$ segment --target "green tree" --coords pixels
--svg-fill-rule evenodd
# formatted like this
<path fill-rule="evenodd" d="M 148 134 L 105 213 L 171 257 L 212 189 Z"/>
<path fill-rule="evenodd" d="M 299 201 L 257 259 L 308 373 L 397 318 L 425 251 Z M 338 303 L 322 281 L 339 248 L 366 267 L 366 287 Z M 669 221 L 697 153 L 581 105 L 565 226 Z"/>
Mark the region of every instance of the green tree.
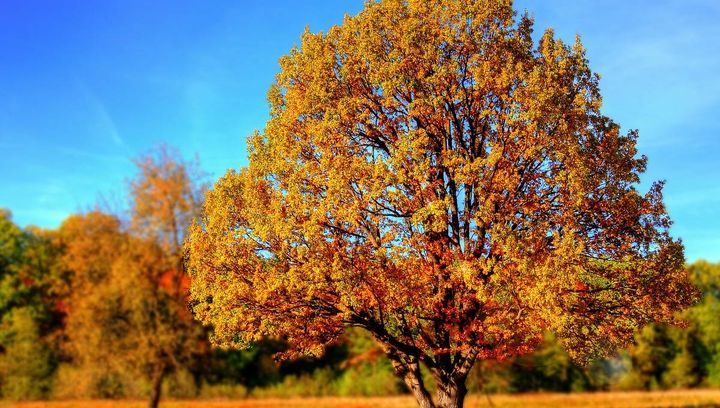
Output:
<path fill-rule="evenodd" d="M 718 370 L 720 359 L 720 324 L 717 319 L 720 308 L 720 265 L 699 261 L 687 267 L 688 273 L 692 281 L 703 294 L 700 301 L 679 315 L 686 325 L 679 327 L 654 324 L 644 328 L 636 334 L 634 346 L 629 349 L 630 367 L 620 385 L 627 388 L 687 388 L 703 384 L 714 386 L 720 384 L 720 374 Z"/>
<path fill-rule="evenodd" d="M 3 397 L 13 399 L 36 399 L 48 397 L 52 382 L 53 366 L 51 352 L 41 338 L 36 320 L 30 307 L 14 308 L 4 320 L 7 335 L 3 342 L 4 352 L 0 356 L 0 378 L 3 378 L 2 389 Z"/>
<path fill-rule="evenodd" d="M 675 347 L 669 333 L 670 328 L 664 325 L 656 325 L 652 324 L 644 327 L 639 331 L 635 337 L 635 343 L 630 350 L 631 370 L 622 381 L 625 388 L 632 388 L 655 389 L 661 388 L 663 384 L 662 378 L 675 354 Z"/>
<path fill-rule="evenodd" d="M 22 399 L 45 397 L 49 389 L 50 378 L 55 368 L 62 313 L 58 298 L 50 289 L 56 276 L 57 252 L 54 233 L 34 227 L 23 230 L 12 222 L 10 212 L 5 210 L 0 210 L 0 358 L 3 364 L 0 373 L 0 380 L 3 384 L 3 393 L 6 397 Z"/>
<path fill-rule="evenodd" d="M 588 380 L 583 370 L 571 359 L 569 354 L 562 347 L 552 334 L 547 334 L 542 345 L 532 354 L 514 359 L 510 364 L 512 368 L 512 375 L 511 386 L 514 391 L 558 391 L 567 392 L 588 387 Z"/>
<path fill-rule="evenodd" d="M 8 210 L 0 209 L 0 316 L 7 316 L 12 308 L 17 307 L 26 303 L 30 293 L 29 285 L 23 284 L 29 281 L 23 282 L 23 278 L 20 273 L 21 266 L 24 261 L 24 253 L 27 236 L 17 225 L 12 222 L 11 214 Z"/>
<path fill-rule="evenodd" d="M 694 284 L 698 286 L 703 294 L 702 300 L 687 311 L 685 316 L 692 323 L 702 349 L 700 353 L 699 362 L 706 376 L 705 382 L 711 386 L 720 386 L 720 321 L 718 317 L 720 313 L 720 263 L 711 263 L 704 261 L 699 261 L 689 266 L 689 272 Z"/>

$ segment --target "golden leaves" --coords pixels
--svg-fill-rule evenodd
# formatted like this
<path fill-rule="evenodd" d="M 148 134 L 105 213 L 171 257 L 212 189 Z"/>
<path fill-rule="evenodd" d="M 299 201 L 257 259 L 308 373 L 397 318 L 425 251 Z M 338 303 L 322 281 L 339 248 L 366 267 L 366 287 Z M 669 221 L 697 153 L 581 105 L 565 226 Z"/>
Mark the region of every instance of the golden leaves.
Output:
<path fill-rule="evenodd" d="M 686 304 L 689 288 L 682 272 L 682 253 L 666 231 L 669 224 L 658 186 L 644 197 L 635 189 L 646 160 L 636 157 L 636 134 L 621 135 L 617 124 L 601 114 L 598 76 L 591 72 L 579 39 L 570 47 L 547 30 L 535 48 L 531 40 L 532 22 L 526 15 L 516 22 L 510 2 L 439 0 L 434 2 L 386 0 L 368 3 L 364 11 L 325 33 L 304 33 L 300 46 L 281 59 L 281 70 L 269 92 L 272 113 L 264 130 L 249 137 L 250 163 L 246 170 L 225 175 L 208 195 L 202 220 L 194 226 L 187 246 L 193 278 L 193 297 L 204 322 L 215 325 L 219 339 L 249 341 L 262 335 L 286 337 L 297 352 L 312 351 L 332 340 L 348 324 L 366 327 L 381 341 L 412 349 L 429 356 L 477 347 L 487 356 L 526 352 L 534 346 L 545 329 L 555 330 L 581 354 L 618 344 L 628 338 L 630 329 L 652 318 L 667 319 L 670 311 Z M 650 307 L 643 296 L 665 294 Z M 654 279 L 665 286 L 648 285 Z"/>

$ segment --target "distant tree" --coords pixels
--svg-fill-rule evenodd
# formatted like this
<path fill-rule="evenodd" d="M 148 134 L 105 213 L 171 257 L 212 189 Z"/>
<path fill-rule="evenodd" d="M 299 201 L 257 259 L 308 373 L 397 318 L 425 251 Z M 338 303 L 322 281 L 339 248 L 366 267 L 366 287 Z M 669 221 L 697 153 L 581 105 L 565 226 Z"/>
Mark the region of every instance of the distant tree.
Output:
<path fill-rule="evenodd" d="M 28 237 L 26 233 L 12 221 L 11 214 L 8 210 L 0 209 L 0 317 L 9 316 L 10 311 L 14 308 L 28 305 L 33 295 L 31 277 L 24 275 L 25 252 L 27 245 Z"/>
<path fill-rule="evenodd" d="M 535 48 L 530 17 L 516 19 L 511 1 L 451 0 L 418 1 L 385 0 L 367 2 L 364 11 L 322 34 L 304 33 L 300 45 L 280 60 L 281 70 L 269 92 L 270 118 L 263 132 L 249 137 L 249 167 L 223 176 L 208 195 L 202 219 L 193 227 L 188 245 L 194 309 L 198 318 L 214 327 L 217 344 L 242 348 L 265 336 L 286 338 L 292 349 L 285 355 L 318 354 L 350 325 L 366 329 L 379 343 L 421 407 L 462 407 L 466 378 L 475 361 L 530 353 L 548 331 L 553 332 L 572 356 L 581 359 L 626 345 L 635 329 L 653 320 L 672 321 L 673 312 L 691 303 L 694 294 L 684 269 L 683 246 L 667 233 L 671 222 L 662 203 L 662 183 L 654 183 L 644 195 L 636 189 L 647 160 L 636 151 L 637 132 L 621 133 L 618 125 L 602 114 L 598 77 L 591 72 L 580 41 L 569 47 L 547 30 Z M 421 377 L 420 364 L 427 366 L 438 387 L 434 401 Z"/>
<path fill-rule="evenodd" d="M 127 389 L 123 384 L 125 378 L 135 375 L 129 366 L 128 353 L 122 346 L 126 337 L 133 335 L 136 329 L 129 325 L 119 304 L 122 294 L 112 286 L 113 268 L 127 252 L 129 239 L 117 217 L 97 211 L 68 217 L 58 229 L 64 251 L 62 261 L 66 277 L 65 286 L 67 307 L 65 350 L 79 372 L 79 377 L 74 379 L 75 393 L 90 397 L 118 397 L 126 395 Z"/>
<path fill-rule="evenodd" d="M 662 377 L 662 382 L 665 388 L 688 388 L 693 387 L 699 384 L 701 379 L 701 375 L 699 363 L 694 352 L 697 349 L 692 345 L 696 337 L 686 330 L 676 330 L 677 336 L 675 343 L 677 350 L 673 358 L 668 364 L 666 369 Z"/>
<path fill-rule="evenodd" d="M 152 292 L 161 289 L 163 294 L 170 296 L 161 303 L 148 304 L 143 296 L 136 296 L 135 311 L 142 311 L 136 317 L 149 319 L 142 323 L 152 329 L 150 333 L 157 334 L 148 338 L 148 345 L 156 350 L 155 362 L 151 370 L 153 376 L 150 400 L 150 408 L 158 406 L 163 380 L 167 373 L 178 367 L 181 361 L 188 361 L 193 353 L 199 352 L 198 347 L 206 339 L 204 331 L 193 319 L 187 307 L 189 280 L 185 267 L 182 244 L 192 220 L 200 214 L 206 186 L 203 181 L 204 176 L 197 161 L 184 161 L 178 151 L 163 145 L 134 160 L 140 174 L 130 182 L 130 193 L 132 200 L 130 215 L 132 232 L 156 244 L 160 249 L 167 268 L 163 274 L 157 276 L 156 287 L 135 288 Z M 130 285 L 134 285 L 133 281 L 127 280 Z"/>
<path fill-rule="evenodd" d="M 584 373 L 573 363 L 568 354 L 555 340 L 553 336 L 548 335 L 542 345 L 537 348 L 532 354 L 515 358 L 509 363 L 512 371 L 511 386 L 513 391 L 551 391 L 568 392 L 573 391 L 577 388 L 583 388 L 588 381 Z"/>
<path fill-rule="evenodd" d="M 186 306 L 185 298 L 178 298 L 177 290 L 172 281 L 167 281 L 168 274 L 175 273 L 173 264 L 169 261 L 165 252 L 153 242 L 136 239 L 131 239 L 121 258 L 114 264 L 111 279 L 107 282 L 108 288 L 118 294 L 117 305 L 122 314 L 122 321 L 130 331 L 123 335 L 123 350 L 127 350 L 126 358 L 131 365 L 150 381 L 150 395 L 149 406 L 153 408 L 158 406 L 162 384 L 167 375 L 189 364 L 194 353 L 198 352 L 198 343 L 204 339 L 204 332 L 200 326 L 193 323 L 192 318 Z"/>
<path fill-rule="evenodd" d="M 282 379 L 279 365 L 275 363 L 272 356 L 283 348 L 277 341 L 266 340 L 256 343 L 253 347 L 247 350 L 221 349 L 214 349 L 205 358 L 199 373 L 207 384 L 213 385 L 220 384 L 241 384 L 245 387 L 246 395 L 250 395 L 254 389 L 271 385 L 277 383 Z"/>
<path fill-rule="evenodd" d="M 720 386 L 720 321 L 718 317 L 720 313 L 720 263 L 711 263 L 704 261 L 698 261 L 689 266 L 688 270 L 693 282 L 702 291 L 703 296 L 701 301 L 686 311 L 684 317 L 690 322 L 691 338 L 695 350 L 699 349 L 695 354 L 700 373 L 704 376 L 706 385 L 716 387 Z"/>
<path fill-rule="evenodd" d="M 4 320 L 4 323 L 9 323 L 7 329 L 8 335 L 3 342 L 4 351 L 0 356 L 0 378 L 4 379 L 2 385 L 2 397 L 12 399 L 36 399 L 48 397 L 51 388 L 52 376 L 54 368 L 51 351 L 41 337 L 36 318 L 29 307 L 15 308 Z"/>
<path fill-rule="evenodd" d="M 55 294 L 50 290 L 56 279 L 57 251 L 54 232 L 31 226 L 24 230 L 12 222 L 10 211 L 0 210 L 0 381 L 3 397 L 18 399 L 34 399 L 48 396 L 50 389 L 51 377 L 55 369 L 58 339 L 61 327 L 61 313 Z"/>
<path fill-rule="evenodd" d="M 686 388 L 701 385 L 718 386 L 720 382 L 720 325 L 717 318 L 720 311 L 720 265 L 698 260 L 686 268 L 693 283 L 702 293 L 702 300 L 679 314 L 685 324 L 681 327 L 673 327 L 666 324 L 651 324 L 636 332 L 634 344 L 627 350 L 631 365 L 622 379 L 620 386 L 626 388 Z"/>
<path fill-rule="evenodd" d="M 8 274 L 11 267 L 19 263 L 22 256 L 23 230 L 12 221 L 12 216 L 9 210 L 4 209 L 0 209 L 0 274 L 4 277 Z"/>
<path fill-rule="evenodd" d="M 181 158 L 179 152 L 173 148 L 165 145 L 161 145 L 138 157 L 134 161 L 139 172 L 138 176 L 130 181 L 129 185 L 131 200 L 131 225 L 133 232 L 157 242 L 177 267 L 179 272 L 185 271 L 182 259 L 182 244 L 187 230 L 191 223 L 201 212 L 204 193 L 208 189 L 203 180 L 204 174 L 200 169 L 197 161 L 186 161 Z"/>
<path fill-rule="evenodd" d="M 128 225 L 124 227 L 118 217 L 95 211 L 69 218 L 60 229 L 65 249 L 64 264 L 69 273 L 71 285 L 68 325 L 69 346 L 78 364 L 88 367 L 97 397 L 123 395 L 123 376 L 133 372 L 147 379 L 150 386 L 149 407 L 158 407 L 163 381 L 167 375 L 189 363 L 206 337 L 204 329 L 193 320 L 187 307 L 188 281 L 182 262 L 181 241 L 192 217 L 198 210 L 203 187 L 194 176 L 191 164 L 183 161 L 169 148 L 163 147 L 136 160 L 139 173 L 130 183 L 131 208 Z"/>
<path fill-rule="evenodd" d="M 631 369 L 621 380 L 621 387 L 631 389 L 646 389 L 653 390 L 661 388 L 663 384 L 662 378 L 675 354 L 675 350 L 672 338 L 669 332 L 670 328 L 665 325 L 650 324 L 642 328 L 635 336 L 635 343 L 629 350 Z"/>

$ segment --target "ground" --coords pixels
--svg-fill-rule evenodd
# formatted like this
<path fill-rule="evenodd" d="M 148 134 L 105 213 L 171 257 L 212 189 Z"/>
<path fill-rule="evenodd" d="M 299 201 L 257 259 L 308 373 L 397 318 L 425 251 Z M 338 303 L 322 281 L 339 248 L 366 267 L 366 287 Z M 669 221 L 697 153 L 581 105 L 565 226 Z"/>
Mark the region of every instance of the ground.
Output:
<path fill-rule="evenodd" d="M 483 396 L 475 395 L 468 397 L 466 408 L 494 407 L 499 408 L 599 407 L 621 408 L 700 407 L 720 407 L 720 390 L 688 390 L 686 391 L 639 392 L 589 393 L 575 394 L 536 394 Z M 284 408 L 288 407 L 309 408 L 416 408 L 415 402 L 409 397 L 347 398 L 326 397 L 322 398 L 273 399 L 223 400 L 183 400 L 163 401 L 160 408 Z M 0 402 L 0 407 L 30 408 L 145 408 L 147 401 L 105 401 L 11 402 Z"/>

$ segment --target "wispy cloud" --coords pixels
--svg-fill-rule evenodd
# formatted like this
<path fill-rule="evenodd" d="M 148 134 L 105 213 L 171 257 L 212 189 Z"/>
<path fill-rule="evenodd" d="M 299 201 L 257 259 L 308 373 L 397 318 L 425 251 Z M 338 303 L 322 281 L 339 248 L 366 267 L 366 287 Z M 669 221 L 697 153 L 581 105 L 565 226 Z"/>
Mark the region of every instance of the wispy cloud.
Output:
<path fill-rule="evenodd" d="M 128 150 L 124 140 L 121 136 L 117 126 L 110 113 L 101 99 L 89 87 L 80 82 L 80 86 L 90 109 L 95 119 L 94 125 L 98 133 L 108 136 L 113 143 L 124 150 Z"/>

